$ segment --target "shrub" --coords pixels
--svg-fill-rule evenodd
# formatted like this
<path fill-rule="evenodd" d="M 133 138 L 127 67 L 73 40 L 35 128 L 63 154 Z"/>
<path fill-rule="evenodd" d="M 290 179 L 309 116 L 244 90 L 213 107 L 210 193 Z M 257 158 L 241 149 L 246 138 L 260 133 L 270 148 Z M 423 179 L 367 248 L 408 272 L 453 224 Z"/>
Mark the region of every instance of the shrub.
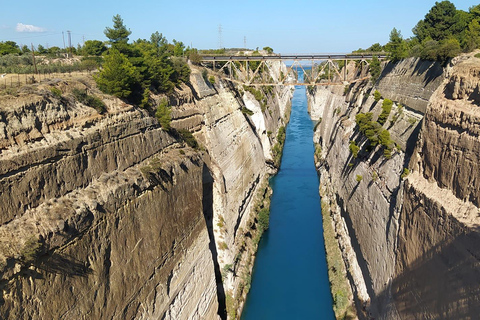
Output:
<path fill-rule="evenodd" d="M 378 177 L 378 175 L 376 171 L 373 171 L 372 176 L 372 180 L 373 182 L 377 181 Z"/>
<path fill-rule="evenodd" d="M 168 131 L 171 129 L 170 122 L 171 124 L 171 108 L 168 104 L 168 101 L 164 98 L 159 104 L 156 111 L 155 116 L 157 119 L 162 128 L 163 128 Z"/>
<path fill-rule="evenodd" d="M 42 252 L 43 250 L 43 246 L 41 242 L 39 241 L 37 237 L 33 236 L 32 235 L 25 243 L 20 253 L 23 264 L 28 265 L 32 264 L 38 257 Z"/>
<path fill-rule="evenodd" d="M 228 244 L 227 246 L 226 242 L 220 242 L 219 245 L 219 249 L 222 250 L 227 250 L 228 248 Z"/>
<path fill-rule="evenodd" d="M 199 145 L 197 141 L 193 135 L 189 130 L 183 129 L 178 130 L 178 132 L 181 136 L 183 140 L 186 144 L 192 148 L 197 150 L 199 149 Z"/>
<path fill-rule="evenodd" d="M 362 181 L 363 177 L 362 175 L 356 175 L 356 181 L 359 183 Z"/>
<path fill-rule="evenodd" d="M 403 171 L 402 175 L 401 173 L 401 178 L 402 180 L 406 178 L 409 174 L 410 172 L 408 168 L 404 168 Z"/>
<path fill-rule="evenodd" d="M 58 98 L 61 98 L 62 94 L 62 91 L 59 89 L 55 87 L 51 87 L 50 90 L 53 95 Z"/>
<path fill-rule="evenodd" d="M 212 85 L 215 84 L 215 77 L 214 76 L 210 76 L 208 79 L 208 80 Z"/>
<path fill-rule="evenodd" d="M 241 113 L 252 116 L 254 113 L 254 112 L 245 107 L 242 107 L 241 111 L 243 112 Z"/>
<path fill-rule="evenodd" d="M 86 92 L 76 88 L 72 89 L 72 93 L 77 100 L 79 102 L 95 109 L 98 113 L 103 114 L 106 110 L 106 106 L 103 102 L 102 100 L 97 97 L 89 95 Z"/>
<path fill-rule="evenodd" d="M 258 222 L 261 229 L 266 230 L 269 228 L 269 209 L 267 208 L 262 208 L 258 213 Z"/>
<path fill-rule="evenodd" d="M 350 141 L 350 143 L 349 147 L 350 151 L 355 159 L 356 157 L 357 159 L 358 153 L 360 149 L 357 145 L 355 141 L 351 140 L 353 141 Z"/>
<path fill-rule="evenodd" d="M 388 99 L 385 99 L 382 104 L 382 111 L 378 118 L 377 122 L 381 125 L 383 126 L 388 118 L 389 115 L 391 111 L 393 103 L 392 100 Z"/>
<path fill-rule="evenodd" d="M 381 98 L 381 95 L 379 91 L 377 90 L 375 90 L 374 94 L 374 98 L 377 103 Z"/>

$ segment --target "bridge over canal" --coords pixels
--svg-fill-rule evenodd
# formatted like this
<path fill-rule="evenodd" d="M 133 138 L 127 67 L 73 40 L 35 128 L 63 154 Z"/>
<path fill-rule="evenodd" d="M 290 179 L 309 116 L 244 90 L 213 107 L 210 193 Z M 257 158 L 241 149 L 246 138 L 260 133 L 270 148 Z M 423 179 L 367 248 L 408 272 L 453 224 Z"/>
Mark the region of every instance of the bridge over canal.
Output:
<path fill-rule="evenodd" d="M 342 73 L 339 63 L 344 63 L 345 66 L 351 61 L 357 61 L 361 64 L 368 65 L 370 60 L 375 57 L 382 61 L 387 57 L 384 53 L 372 54 L 288 54 L 284 55 L 280 54 L 276 55 L 202 55 L 202 63 L 207 66 L 218 72 L 220 76 L 234 82 L 246 85 L 260 85 L 264 86 L 281 85 L 343 85 L 362 80 L 369 77 L 353 78 L 347 79 L 347 71 L 344 67 Z M 271 77 L 274 72 L 265 73 L 266 68 L 272 72 L 272 66 L 275 61 L 287 64 L 287 72 L 279 74 L 276 79 Z M 297 69 L 301 69 L 305 75 L 304 82 L 299 82 L 295 77 L 291 77 L 292 72 Z M 306 65 L 313 66 L 307 69 Z"/>

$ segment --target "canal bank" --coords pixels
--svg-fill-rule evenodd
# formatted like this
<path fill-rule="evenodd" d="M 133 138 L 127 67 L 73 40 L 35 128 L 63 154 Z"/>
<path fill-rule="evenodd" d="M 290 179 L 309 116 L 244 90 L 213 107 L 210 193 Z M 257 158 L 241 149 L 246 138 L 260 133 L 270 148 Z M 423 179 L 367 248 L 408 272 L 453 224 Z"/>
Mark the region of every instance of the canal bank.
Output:
<path fill-rule="evenodd" d="M 271 181 L 273 192 L 270 209 L 270 227 L 260 241 L 252 278 L 252 284 L 242 316 L 243 320 L 258 319 L 333 319 L 332 302 L 326 264 L 320 203 L 320 198 L 318 192 L 319 182 L 314 163 L 313 124 L 307 112 L 307 101 L 305 87 L 296 87 L 292 102 L 292 112 L 287 131 L 281 167 L 278 173 Z"/>

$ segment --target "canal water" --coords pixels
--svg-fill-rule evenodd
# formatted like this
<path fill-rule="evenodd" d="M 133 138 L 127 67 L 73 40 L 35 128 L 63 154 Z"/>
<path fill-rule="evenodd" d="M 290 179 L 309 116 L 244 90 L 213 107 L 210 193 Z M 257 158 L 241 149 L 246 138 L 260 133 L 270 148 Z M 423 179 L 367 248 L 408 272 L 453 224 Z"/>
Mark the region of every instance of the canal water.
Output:
<path fill-rule="evenodd" d="M 334 319 L 325 255 L 319 191 L 319 181 L 314 165 L 313 124 L 307 112 L 306 86 L 297 86 L 293 96 L 291 117 L 286 133 L 286 138 L 281 166 L 278 174 L 270 180 L 273 191 L 270 210 L 270 228 L 264 234 L 260 241 L 252 277 L 252 283 L 242 315 L 242 320 L 321 319 Z"/>

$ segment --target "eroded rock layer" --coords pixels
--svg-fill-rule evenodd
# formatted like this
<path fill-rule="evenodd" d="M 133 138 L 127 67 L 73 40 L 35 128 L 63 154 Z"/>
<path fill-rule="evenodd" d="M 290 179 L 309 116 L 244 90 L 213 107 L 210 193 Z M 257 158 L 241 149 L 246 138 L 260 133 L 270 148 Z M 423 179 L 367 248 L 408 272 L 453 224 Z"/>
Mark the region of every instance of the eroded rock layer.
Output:
<path fill-rule="evenodd" d="M 470 319 L 478 315 L 480 294 L 478 288 L 479 271 L 477 245 L 480 219 L 478 186 L 479 122 L 478 100 L 480 60 L 471 54 L 454 59 L 444 70 L 437 64 L 411 59 L 387 65 L 375 86 L 368 82 L 361 82 L 347 88 L 318 88 L 310 97 L 311 116 L 320 120 L 315 138 L 321 147 L 318 157 L 322 193 L 332 216 L 354 296 L 359 318 L 393 319 L 446 318 Z M 356 115 L 371 112 L 374 122 L 381 115 L 384 99 L 393 100 L 393 106 L 382 129 L 387 130 L 395 146 L 390 152 L 380 143 L 376 146 L 369 141 L 356 124 Z M 372 94 L 378 90 L 383 98 L 376 102 Z"/>
<path fill-rule="evenodd" d="M 152 97 L 158 101 L 167 98 L 172 108 L 172 127 L 191 131 L 201 147 L 192 150 L 178 135 L 164 131 L 149 113 L 99 92 L 90 77 L 69 81 L 52 80 L 21 89 L 16 97 L 4 96 L 0 102 L 0 244 L 1 289 L 0 312 L 5 319 L 214 319 L 226 317 L 226 294 L 238 292 L 240 277 L 224 270 L 251 271 L 253 250 L 247 250 L 244 244 L 249 242 L 248 233 L 255 215 L 252 199 L 264 190 L 259 187 L 272 171 L 272 148 L 278 128 L 285 124 L 291 92 L 290 88 L 277 88 L 264 94 L 268 106 L 264 110 L 251 94 L 217 78 L 215 86 L 204 80 L 200 71 L 194 68 L 189 86 L 184 86 L 168 97 Z M 104 115 L 75 101 L 71 93 L 73 87 L 101 97 L 108 107 Z M 63 95 L 52 94 L 51 87 L 59 89 Z M 241 112 L 247 106 L 251 113 Z"/>

